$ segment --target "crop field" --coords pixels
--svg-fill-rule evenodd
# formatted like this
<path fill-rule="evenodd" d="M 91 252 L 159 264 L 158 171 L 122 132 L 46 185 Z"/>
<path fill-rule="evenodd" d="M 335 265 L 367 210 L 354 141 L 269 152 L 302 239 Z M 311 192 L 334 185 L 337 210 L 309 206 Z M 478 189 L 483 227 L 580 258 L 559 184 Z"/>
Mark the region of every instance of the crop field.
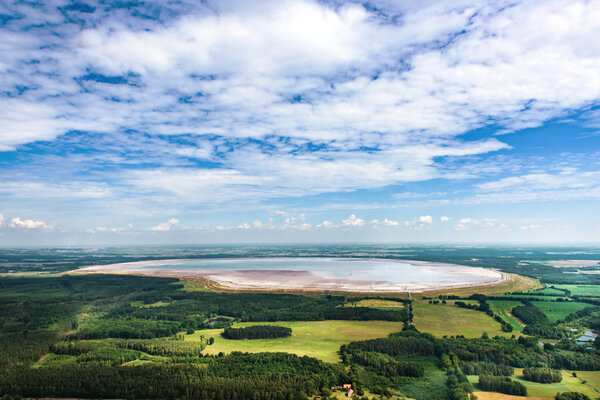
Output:
<path fill-rule="evenodd" d="M 569 290 L 573 296 L 600 296 L 600 285 L 571 285 L 566 284 L 562 285 L 554 285 L 560 288 Z"/>
<path fill-rule="evenodd" d="M 522 305 L 522 303 L 518 301 L 502 300 L 492 300 L 488 302 L 492 310 L 497 314 L 501 316 L 504 320 L 512 325 L 514 330 L 518 332 L 522 331 L 524 327 L 517 319 L 510 314 L 512 309 L 517 306 Z"/>
<path fill-rule="evenodd" d="M 475 391 L 474 394 L 478 400 L 550 400 L 554 398 L 540 397 L 533 397 L 529 396 L 527 397 L 510 395 L 493 392 L 481 392 Z"/>
<path fill-rule="evenodd" d="M 564 319 L 569 314 L 580 310 L 590 305 L 585 303 L 571 302 L 564 302 L 542 301 L 532 301 L 533 306 L 534 305 L 547 316 L 550 321 L 553 322 Z"/>
<path fill-rule="evenodd" d="M 438 337 L 447 336 L 463 335 L 466 337 L 480 337 L 483 332 L 487 332 L 490 337 L 497 336 L 511 336 L 512 333 L 501 332 L 501 324 L 484 313 L 479 311 L 461 308 L 448 304 L 430 304 L 426 301 L 416 301 L 413 303 L 414 311 L 414 324 L 420 331 L 431 333 Z"/>
<path fill-rule="evenodd" d="M 229 353 L 233 351 L 240 351 L 253 353 L 264 352 L 284 352 L 315 357 L 327 362 L 340 362 L 338 351 L 341 345 L 353 341 L 371 339 L 386 336 L 393 332 L 402 331 L 403 323 L 399 322 L 373 321 L 346 321 L 330 320 L 324 321 L 247 323 L 237 323 L 232 326 L 236 328 L 254 325 L 274 325 L 292 328 L 292 336 L 285 338 L 249 340 L 230 340 L 223 338 L 220 334 L 224 329 L 216 329 L 200 330 L 190 335 L 185 336 L 186 341 L 200 340 L 200 336 L 207 338 L 214 338 L 214 344 L 207 346 L 204 352 L 208 354 Z"/>
<path fill-rule="evenodd" d="M 590 399 L 598 399 L 600 394 L 592 389 L 591 387 L 582 383 L 582 379 L 579 377 L 573 377 L 571 372 L 562 371 L 563 376 L 563 380 L 558 383 L 545 384 L 528 381 L 522 378 L 522 369 L 518 368 L 515 368 L 515 372 L 511 379 L 519 382 L 526 386 L 528 396 L 535 398 L 548 398 L 553 399 L 557 393 L 562 392 L 574 391 L 583 393 L 590 397 Z M 468 376 L 469 380 L 474 386 L 477 391 L 478 387 L 478 376 L 472 375 Z M 490 397 L 490 399 L 499 399 L 497 400 L 511 399 L 511 397 Z M 514 397 L 517 399 L 526 399 L 523 397 Z M 478 397 L 479 399 L 483 399 L 487 397 Z"/>
<path fill-rule="evenodd" d="M 344 307 L 367 307 L 379 309 L 390 310 L 400 309 L 404 308 L 403 303 L 396 301 L 391 300 L 375 299 L 364 299 L 366 300 L 361 300 L 357 302 L 351 302 L 344 304 Z"/>

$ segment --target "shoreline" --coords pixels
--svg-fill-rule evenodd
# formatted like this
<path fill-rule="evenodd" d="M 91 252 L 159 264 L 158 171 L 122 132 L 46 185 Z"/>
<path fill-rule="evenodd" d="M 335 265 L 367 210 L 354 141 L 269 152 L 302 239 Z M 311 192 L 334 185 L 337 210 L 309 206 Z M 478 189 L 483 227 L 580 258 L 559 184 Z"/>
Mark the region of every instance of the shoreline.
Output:
<path fill-rule="evenodd" d="M 428 291 L 454 289 L 494 285 L 507 281 L 508 275 L 493 269 L 423 261 L 378 259 L 374 258 L 352 259 L 340 258 L 346 261 L 359 261 L 364 260 L 375 261 L 396 262 L 433 269 L 437 267 L 444 267 L 446 273 L 467 276 L 481 276 L 482 280 L 465 282 L 447 281 L 418 281 L 402 283 L 395 283 L 379 280 L 359 280 L 339 278 L 326 278 L 306 270 L 254 269 L 217 270 L 213 269 L 183 269 L 173 268 L 176 264 L 186 261 L 195 261 L 199 259 L 175 259 L 142 261 L 85 267 L 80 269 L 67 272 L 68 274 L 95 273 L 110 273 L 149 276 L 165 276 L 183 278 L 199 278 L 204 279 L 226 289 L 237 291 L 241 290 L 262 291 L 297 291 L 367 293 L 420 293 Z M 256 258 L 238 258 L 231 261 L 241 261 Z M 162 266 L 159 268 L 151 268 L 155 266 Z M 335 259 L 333 256 L 326 259 Z M 207 263 L 212 259 L 206 259 Z"/>

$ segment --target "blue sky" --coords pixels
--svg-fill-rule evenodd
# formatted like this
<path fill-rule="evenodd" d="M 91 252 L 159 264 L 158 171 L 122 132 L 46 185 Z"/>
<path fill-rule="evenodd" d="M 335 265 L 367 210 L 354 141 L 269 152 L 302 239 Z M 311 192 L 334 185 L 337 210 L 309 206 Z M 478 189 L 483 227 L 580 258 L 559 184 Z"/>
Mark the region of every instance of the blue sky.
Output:
<path fill-rule="evenodd" d="M 358 2 L 294 0 L 249 2 L 243 1 L 101 1 L 0 2 L 0 245 L 55 245 L 293 242 L 400 242 L 587 243 L 600 242 L 600 40 L 600 1 L 386 1 Z"/>

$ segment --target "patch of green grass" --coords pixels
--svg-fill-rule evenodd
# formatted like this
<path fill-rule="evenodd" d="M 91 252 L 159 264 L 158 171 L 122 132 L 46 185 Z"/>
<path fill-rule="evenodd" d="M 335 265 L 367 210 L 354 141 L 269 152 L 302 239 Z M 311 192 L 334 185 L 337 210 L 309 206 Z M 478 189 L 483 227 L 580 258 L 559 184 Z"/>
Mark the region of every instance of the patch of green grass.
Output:
<path fill-rule="evenodd" d="M 545 314 L 551 322 L 555 322 L 563 319 L 569 314 L 580 310 L 590 305 L 585 303 L 571 302 L 565 302 L 543 301 L 532 301 L 532 304 Z"/>
<path fill-rule="evenodd" d="M 553 285 L 559 288 L 569 290 L 572 295 L 579 296 L 600 296 L 600 285 L 576 285 L 564 284 L 562 285 Z"/>
<path fill-rule="evenodd" d="M 171 302 L 159 301 L 154 303 L 148 304 L 146 304 L 142 301 L 134 301 L 130 303 L 132 307 L 148 308 L 157 307 L 162 307 L 171 304 Z"/>
<path fill-rule="evenodd" d="M 368 307 L 377 309 L 388 310 L 399 310 L 405 308 L 402 302 L 395 301 L 391 300 L 375 299 L 365 299 L 357 302 L 352 301 L 347 303 L 342 306 L 347 307 Z"/>
<path fill-rule="evenodd" d="M 420 331 L 431 333 L 438 337 L 447 336 L 463 335 L 466 337 L 480 337 L 483 332 L 487 332 L 490 337 L 497 336 L 511 336 L 512 333 L 502 332 L 500 323 L 482 312 L 474 310 L 460 308 L 449 304 L 430 304 L 426 301 L 414 301 L 414 324 Z"/>
<path fill-rule="evenodd" d="M 228 340 L 219 335 L 224 329 L 210 329 L 197 331 L 193 334 L 184 336 L 186 341 L 198 341 L 202 335 L 207 339 L 214 338 L 214 344 L 207 346 L 204 352 L 208 354 L 229 353 L 233 351 L 238 351 L 255 353 L 262 352 L 286 352 L 296 354 L 301 356 L 305 355 L 317 358 L 327 362 L 339 362 L 340 358 L 338 352 L 341 345 L 353 341 L 371 339 L 386 336 L 393 332 L 402 331 L 403 322 L 371 321 L 346 321 L 330 320 L 325 321 L 274 322 L 256 323 L 239 323 L 232 325 L 237 328 L 255 325 L 274 325 L 292 328 L 292 336 L 285 338 L 250 340 Z"/>
<path fill-rule="evenodd" d="M 600 371 L 577 371 L 576 373 L 579 380 L 583 382 L 583 381 L 587 381 L 585 385 L 596 392 L 596 397 L 600 397 Z"/>
<path fill-rule="evenodd" d="M 563 296 L 566 294 L 561 290 L 556 289 L 548 287 L 547 288 L 541 289 L 531 293 L 534 293 L 532 294 L 547 295 L 554 295 Z"/>
<path fill-rule="evenodd" d="M 598 394 L 582 383 L 580 379 L 573 377 L 571 372 L 562 370 L 563 379 L 560 383 L 545 384 L 528 381 L 522 378 L 522 369 L 515 368 L 515 375 L 511 378 L 522 383 L 527 387 L 528 396 L 541 397 L 554 397 L 559 392 L 564 392 L 571 391 L 580 392 L 587 395 L 592 399 L 598 398 Z"/>
<path fill-rule="evenodd" d="M 518 301 L 502 300 L 490 300 L 488 302 L 492 310 L 495 314 L 499 315 L 507 322 L 513 326 L 514 331 L 521 332 L 524 327 L 517 319 L 510 314 L 511 310 L 517 306 L 522 305 L 522 303 Z"/>
<path fill-rule="evenodd" d="M 41 358 L 42 359 L 34 364 L 32 368 L 49 367 L 54 367 L 77 362 L 76 361 L 77 356 L 67 355 L 59 355 L 51 353 Z"/>

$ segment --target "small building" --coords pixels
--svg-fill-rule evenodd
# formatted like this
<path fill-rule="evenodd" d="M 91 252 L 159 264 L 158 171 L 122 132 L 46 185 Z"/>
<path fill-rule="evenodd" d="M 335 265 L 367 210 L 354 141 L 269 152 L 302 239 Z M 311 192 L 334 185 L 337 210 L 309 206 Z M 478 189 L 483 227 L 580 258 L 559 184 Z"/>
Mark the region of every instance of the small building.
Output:
<path fill-rule="evenodd" d="M 350 384 L 343 384 L 343 387 L 341 388 L 346 389 L 351 389 L 352 387 L 352 385 Z"/>
<path fill-rule="evenodd" d="M 348 389 L 347 392 L 347 396 L 349 397 L 353 397 L 354 395 L 354 390 L 352 389 Z"/>

